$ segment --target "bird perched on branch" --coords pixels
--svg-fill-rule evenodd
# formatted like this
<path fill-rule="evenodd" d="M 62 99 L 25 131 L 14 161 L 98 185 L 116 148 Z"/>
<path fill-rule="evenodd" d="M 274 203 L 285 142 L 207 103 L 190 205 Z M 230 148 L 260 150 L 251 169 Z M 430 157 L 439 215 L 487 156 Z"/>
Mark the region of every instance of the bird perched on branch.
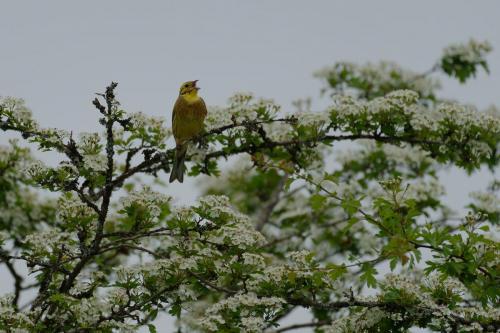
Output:
<path fill-rule="evenodd" d="M 179 95 L 174 106 L 172 116 L 172 129 L 176 144 L 175 158 L 169 181 L 171 183 L 177 179 L 181 184 L 183 182 L 184 168 L 185 170 L 184 161 L 189 141 L 199 136 L 204 131 L 204 120 L 207 114 L 207 109 L 204 100 L 198 94 L 199 87 L 196 86 L 197 80 L 185 82 L 181 85 Z"/>

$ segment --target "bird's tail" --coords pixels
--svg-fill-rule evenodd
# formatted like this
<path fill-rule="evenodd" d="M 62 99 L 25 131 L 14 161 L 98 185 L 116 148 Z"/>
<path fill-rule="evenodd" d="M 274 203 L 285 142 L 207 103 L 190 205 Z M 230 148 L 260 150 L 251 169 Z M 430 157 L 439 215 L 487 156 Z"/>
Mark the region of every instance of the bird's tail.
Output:
<path fill-rule="evenodd" d="M 170 184 L 171 183 L 176 180 L 177 180 L 181 183 L 183 182 L 183 178 L 185 167 L 184 163 L 185 157 L 187 150 L 187 145 L 183 144 L 181 145 L 177 145 L 176 148 L 174 163 L 172 169 L 169 180 Z"/>

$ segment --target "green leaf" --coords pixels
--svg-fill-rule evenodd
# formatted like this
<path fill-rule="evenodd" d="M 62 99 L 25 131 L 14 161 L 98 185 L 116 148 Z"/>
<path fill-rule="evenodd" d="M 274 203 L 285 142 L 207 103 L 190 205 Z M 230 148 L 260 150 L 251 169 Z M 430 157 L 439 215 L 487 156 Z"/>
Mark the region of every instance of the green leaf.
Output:
<path fill-rule="evenodd" d="M 177 303 L 173 303 L 175 304 L 172 304 L 168 312 L 173 316 L 180 317 L 182 309 L 181 305 Z"/>
<path fill-rule="evenodd" d="M 480 227 L 479 228 L 479 229 L 486 232 L 490 231 L 490 229 L 488 225 L 484 225 Z"/>
<path fill-rule="evenodd" d="M 375 276 L 378 272 L 377 271 L 372 265 L 368 263 L 364 263 L 362 266 L 362 272 L 363 272 L 360 278 L 361 281 L 366 283 L 368 287 L 374 288 L 377 284 L 377 280 L 376 280 Z"/>
<path fill-rule="evenodd" d="M 341 204 L 342 207 L 349 216 L 351 216 L 358 212 L 359 209 L 361 205 L 361 203 L 359 199 L 351 198 L 347 198 L 349 199 L 344 199 Z"/>
<path fill-rule="evenodd" d="M 390 261 L 390 267 L 391 271 L 395 271 L 394 270 L 396 267 L 398 260 L 397 258 L 392 258 Z"/>
<path fill-rule="evenodd" d="M 315 211 L 320 211 L 323 206 L 326 200 L 326 197 L 319 194 L 313 194 L 310 198 L 309 200 L 311 208 Z"/>

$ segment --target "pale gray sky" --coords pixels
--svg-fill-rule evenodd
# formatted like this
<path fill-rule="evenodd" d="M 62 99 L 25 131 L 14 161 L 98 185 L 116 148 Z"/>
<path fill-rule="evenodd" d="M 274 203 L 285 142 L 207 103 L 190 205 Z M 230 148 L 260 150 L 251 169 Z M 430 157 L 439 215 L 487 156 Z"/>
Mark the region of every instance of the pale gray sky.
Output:
<path fill-rule="evenodd" d="M 496 50 L 490 58 L 491 76 L 482 74 L 465 86 L 449 80 L 443 80 L 443 95 L 483 107 L 499 103 L 500 71 L 500 2 L 455 0 L 427 1 L 269 1 L 131 1 L 127 0 L 101 1 L 14 1 L 0 0 L 0 95 L 23 97 L 43 126 L 71 129 L 77 131 L 97 131 L 96 114 L 90 103 L 94 92 L 99 92 L 112 80 L 119 82 L 118 95 L 125 109 L 170 118 L 170 110 L 181 82 L 199 78 L 202 94 L 208 104 L 223 104 L 234 91 L 249 91 L 258 96 L 273 98 L 288 109 L 292 100 L 303 97 L 318 97 L 321 83 L 312 77 L 313 71 L 340 60 L 361 61 L 393 60 L 413 70 L 423 71 L 429 68 L 449 43 L 465 41 L 471 38 L 490 40 Z M 482 187 L 491 176 L 484 173 L 470 180 L 464 179 L 462 174 L 456 172 L 443 176 L 451 195 L 448 200 L 456 204 L 462 202 L 470 190 Z M 180 195 L 180 202 L 191 200 L 197 193 L 192 181 L 168 191 Z M 0 132 L 0 144 L 5 142 L 6 134 Z"/>

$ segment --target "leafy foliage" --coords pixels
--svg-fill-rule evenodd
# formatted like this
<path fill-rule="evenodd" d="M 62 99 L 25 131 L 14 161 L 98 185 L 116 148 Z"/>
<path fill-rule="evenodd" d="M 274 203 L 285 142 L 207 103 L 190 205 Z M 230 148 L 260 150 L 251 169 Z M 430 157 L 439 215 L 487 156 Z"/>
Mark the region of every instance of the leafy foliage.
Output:
<path fill-rule="evenodd" d="M 15 132 L 42 151 L 58 151 L 63 158 L 57 166 L 46 166 L 15 140 L 0 149 L 0 259 L 14 279 L 14 294 L 0 298 L 0 331 L 60 332 L 133 332 L 143 325 L 151 332 L 162 331 L 153 324 L 161 311 L 177 317 L 180 332 L 255 332 L 288 331 L 298 327 L 312 327 L 318 332 L 405 332 L 414 327 L 456 332 L 497 331 L 500 327 L 498 316 L 499 243 L 495 240 L 499 219 L 498 180 L 483 191 L 470 193 L 469 215 L 460 216 L 445 205 L 439 173 L 454 165 L 471 172 L 487 165 L 492 171 L 499 164 L 500 120 L 497 108 L 485 112 L 438 98 L 439 83 L 431 76 L 439 69 L 463 83 L 477 72 L 477 66 L 487 69 L 488 44 L 471 41 L 466 45 L 447 48 L 441 60 L 429 72 L 418 74 L 389 63 L 361 66 L 343 62 L 316 74 L 326 81 L 333 97 L 331 106 L 322 112 L 299 111 L 285 114 L 273 101 L 236 93 L 225 108 L 210 108 L 204 133 L 188 149 L 189 176 L 199 176 L 203 195 L 192 205 L 180 206 L 160 192 L 173 161 L 174 149 L 168 149 L 170 132 L 163 119 L 126 111 L 117 100 L 115 82 L 93 101 L 104 133 L 79 133 L 40 127 L 22 100 L 8 98 L 0 99 L 0 129 Z M 283 328 L 281 321 L 297 308 L 310 309 L 311 322 Z M 36 287 L 36 298 L 20 308 L 20 293 Z M 16 269 L 23 262 L 36 280 L 31 285 Z M 338 149 L 337 142 L 356 142 L 347 149 Z M 220 171 L 219 162 L 231 158 L 230 166 Z"/>

